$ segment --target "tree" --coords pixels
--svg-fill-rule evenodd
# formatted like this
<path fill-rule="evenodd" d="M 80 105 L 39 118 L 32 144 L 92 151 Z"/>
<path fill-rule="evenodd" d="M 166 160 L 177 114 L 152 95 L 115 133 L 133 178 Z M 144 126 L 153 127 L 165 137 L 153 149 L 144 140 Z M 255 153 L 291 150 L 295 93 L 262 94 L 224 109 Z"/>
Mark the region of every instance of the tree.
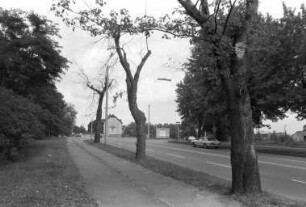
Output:
<path fill-rule="evenodd" d="M 54 36 L 58 36 L 58 28 L 50 21 L 33 13 L 28 13 L 18 10 L 2 10 L 0 18 L 1 29 L 0 36 L 1 47 L 0 54 L 0 69 L 1 67 L 0 79 L 1 85 L 12 89 L 22 95 L 28 95 L 29 87 L 39 87 L 47 83 L 52 84 L 57 79 L 58 79 L 67 67 L 67 59 L 60 55 L 60 46 L 51 38 Z"/>
<path fill-rule="evenodd" d="M 114 44 L 114 48 L 119 58 L 120 63 L 126 74 L 126 82 L 129 108 L 137 127 L 137 136 L 136 159 L 141 160 L 145 159 L 145 146 L 146 142 L 145 127 L 146 118 L 144 113 L 139 108 L 137 102 L 137 97 L 138 83 L 141 71 L 144 65 L 151 54 L 147 44 L 147 53 L 141 58 L 140 63 L 136 66 L 136 70 L 134 74 L 132 73 L 132 69 L 128 59 L 127 54 L 122 43 L 122 37 L 125 35 L 135 35 L 143 33 L 148 37 L 149 33 L 143 30 L 143 28 L 134 24 L 127 10 L 122 8 L 119 13 L 115 11 L 111 11 L 108 16 L 104 15 L 102 10 L 105 5 L 105 2 L 101 0 L 96 1 L 97 8 L 79 11 L 73 11 L 71 3 L 75 1 L 59 0 L 57 4 L 53 4 L 52 10 L 54 10 L 57 16 L 62 17 L 63 21 L 69 26 L 74 27 L 79 26 L 84 30 L 89 32 L 93 36 L 101 36 L 103 35 L 112 40 Z M 67 12 L 77 16 L 69 18 L 66 17 Z"/>
<path fill-rule="evenodd" d="M 256 150 L 254 144 L 252 116 L 250 97 L 247 85 L 247 74 L 250 69 L 248 62 L 250 55 L 248 50 L 253 42 L 249 42 L 250 30 L 257 12 L 258 4 L 258 0 L 245 0 L 240 4 L 236 0 L 232 1 L 223 1 L 219 0 L 215 1 L 215 6 L 214 13 L 210 15 L 209 5 L 207 0 L 202 0 L 194 3 L 190 0 L 178 0 L 185 10 L 186 14 L 190 16 L 201 28 L 201 34 L 203 38 L 203 42 L 207 43 L 209 51 L 214 58 L 214 68 L 219 75 L 222 82 L 223 89 L 226 93 L 227 108 L 229 113 L 231 141 L 232 186 L 232 192 L 261 192 L 261 187 Z M 234 27 L 235 31 L 229 31 L 228 26 L 235 23 L 231 20 L 233 10 L 239 10 L 237 18 L 241 15 L 241 21 Z M 223 8 L 229 8 L 225 20 L 220 13 Z"/>
<path fill-rule="evenodd" d="M 31 138 L 40 138 L 43 136 L 45 127 L 42 123 L 41 117 L 44 112 L 42 108 L 38 105 L 33 103 L 27 98 L 14 94 L 12 90 L 5 89 L 4 87 L 0 87 L 0 135 L 4 135 L 8 141 L 8 145 L 3 148 L 8 158 L 17 158 L 19 149 Z"/>
<path fill-rule="evenodd" d="M 75 124 L 74 129 L 74 133 L 80 133 L 85 134 L 86 132 L 86 130 L 84 126 L 76 126 Z"/>
<path fill-rule="evenodd" d="M 61 121 L 64 116 L 63 111 L 65 104 L 63 97 L 57 90 L 54 82 L 59 79 L 61 75 L 67 67 L 67 59 L 60 55 L 60 47 L 53 37 L 58 35 L 58 29 L 55 24 L 45 18 L 33 13 L 27 13 L 20 10 L 1 10 L 0 23 L 1 27 L 0 32 L 0 86 L 13 90 L 13 94 L 25 97 L 34 104 L 38 105 L 43 109 L 39 119 L 44 126 L 45 134 L 51 135 L 56 135 L 61 133 Z"/>
<path fill-rule="evenodd" d="M 64 116 L 62 120 L 62 131 L 65 135 L 70 136 L 72 135 L 74 126 L 75 125 L 76 117 L 77 113 L 73 105 L 71 104 L 67 104 L 64 109 Z"/>
<path fill-rule="evenodd" d="M 268 119 L 274 121 L 284 118 L 289 110 L 296 112 L 299 119 L 305 118 L 305 105 L 301 101 L 306 99 L 306 94 L 302 84 L 303 72 L 302 67 L 303 67 L 301 58 L 304 50 L 302 46 L 304 45 L 302 24 L 304 25 L 303 17 L 306 11 L 302 9 L 300 13 L 295 12 L 284 5 L 284 15 L 280 20 L 276 20 L 269 16 L 258 15 L 252 27 L 252 34 L 250 38 L 254 43 L 249 50 L 251 58 L 250 61 L 251 69 L 248 73 L 247 82 L 251 100 L 253 124 L 256 127 L 264 127 L 263 120 Z M 218 77 L 210 71 L 207 64 L 211 60 L 201 42 L 195 42 L 191 57 L 185 65 L 186 74 L 184 80 L 178 85 L 177 94 L 178 110 L 185 121 L 201 123 L 192 117 L 202 117 L 203 112 L 206 114 L 213 110 L 217 112 L 220 105 L 223 109 L 225 105 L 225 100 L 216 98 L 221 94 L 222 90 L 217 91 L 219 83 Z M 219 115 L 214 115 L 214 121 L 218 121 L 222 114 L 226 114 L 226 110 L 221 110 Z"/>
<path fill-rule="evenodd" d="M 96 86 L 92 84 L 88 77 L 85 73 L 84 70 L 81 70 L 81 74 L 85 80 L 86 82 L 86 86 L 93 91 L 98 94 L 99 98 L 98 99 L 98 104 L 97 108 L 96 117 L 94 128 L 95 135 L 94 142 L 99 143 L 100 143 L 101 133 L 103 124 L 101 120 L 102 118 L 102 106 L 104 97 L 106 90 L 110 88 L 112 84 L 113 80 L 109 83 L 108 78 L 108 71 L 107 74 L 106 74 L 104 82 L 101 79 L 100 82 L 101 86 Z M 116 61 L 113 62 L 111 61 L 114 54 L 115 53 L 111 53 L 109 57 L 105 63 L 103 67 L 103 69 L 105 69 L 107 71 L 115 66 L 116 62 Z"/>

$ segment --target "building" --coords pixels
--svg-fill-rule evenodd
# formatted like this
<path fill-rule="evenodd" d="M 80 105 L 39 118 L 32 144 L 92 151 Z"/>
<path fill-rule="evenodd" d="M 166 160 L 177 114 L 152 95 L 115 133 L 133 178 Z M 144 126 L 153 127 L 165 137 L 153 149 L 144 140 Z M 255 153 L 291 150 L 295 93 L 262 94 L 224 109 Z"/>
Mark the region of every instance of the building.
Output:
<path fill-rule="evenodd" d="M 117 116 L 111 114 L 111 115 L 108 116 L 108 132 L 109 136 L 121 136 L 122 134 L 122 121 L 116 117 Z M 104 124 L 104 129 L 105 127 L 105 122 Z"/>
<path fill-rule="evenodd" d="M 306 142 L 306 131 L 298 131 L 296 132 L 292 135 L 292 138 L 295 143 L 296 142 Z"/>
<path fill-rule="evenodd" d="M 111 113 L 108 117 L 108 135 L 111 136 L 122 136 L 122 121 L 114 115 L 112 114 Z M 96 124 L 95 120 L 88 124 L 88 132 L 90 132 L 94 133 L 95 126 Z M 103 126 L 101 131 L 101 135 L 104 135 L 105 129 L 105 119 L 102 119 L 101 121 Z"/>

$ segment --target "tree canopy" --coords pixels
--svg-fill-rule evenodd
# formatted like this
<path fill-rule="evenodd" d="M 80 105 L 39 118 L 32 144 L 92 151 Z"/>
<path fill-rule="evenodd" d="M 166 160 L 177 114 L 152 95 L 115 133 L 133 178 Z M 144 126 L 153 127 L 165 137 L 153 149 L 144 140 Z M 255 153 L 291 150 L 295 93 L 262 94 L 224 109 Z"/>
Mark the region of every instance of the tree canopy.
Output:
<path fill-rule="evenodd" d="M 0 135 L 1 139 L 4 137 L 9 140 L 9 148 L 22 146 L 20 140 L 31 137 L 40 138 L 47 135 L 70 134 L 75 118 L 76 113 L 72 106 L 66 104 L 61 93 L 57 89 L 55 85 L 56 82 L 68 67 L 68 60 L 61 55 L 61 48 L 54 39 L 59 37 L 58 33 L 58 29 L 55 24 L 43 17 L 31 12 L 29 13 L 19 10 L 5 10 L 1 9 L 0 18 L 0 93 L 1 104 L 0 111 L 1 120 Z"/>

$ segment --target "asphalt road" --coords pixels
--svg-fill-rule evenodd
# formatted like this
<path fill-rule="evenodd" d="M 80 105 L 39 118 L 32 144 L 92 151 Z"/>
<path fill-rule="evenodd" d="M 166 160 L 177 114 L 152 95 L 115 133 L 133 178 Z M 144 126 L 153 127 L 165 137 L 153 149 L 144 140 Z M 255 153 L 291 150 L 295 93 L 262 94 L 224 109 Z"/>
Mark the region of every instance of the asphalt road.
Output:
<path fill-rule="evenodd" d="M 195 170 L 204 172 L 227 180 L 231 180 L 231 171 L 229 151 L 224 149 L 212 149 L 194 148 L 190 145 L 186 145 L 173 143 L 169 143 L 165 140 L 147 140 L 147 155 L 151 156 L 158 159 L 170 162 Z M 306 158 L 277 155 L 264 154 L 258 153 L 261 178 L 263 190 L 293 199 L 298 200 L 306 201 Z M 136 138 L 110 138 L 106 140 L 108 144 L 134 151 L 136 146 Z"/>

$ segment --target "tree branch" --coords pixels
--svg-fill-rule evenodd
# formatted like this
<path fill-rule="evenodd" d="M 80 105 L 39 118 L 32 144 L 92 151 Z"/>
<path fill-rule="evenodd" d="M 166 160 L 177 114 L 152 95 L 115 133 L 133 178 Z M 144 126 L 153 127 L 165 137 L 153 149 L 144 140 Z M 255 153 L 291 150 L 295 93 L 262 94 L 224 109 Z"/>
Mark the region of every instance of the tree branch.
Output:
<path fill-rule="evenodd" d="M 236 1 L 237 0 L 234 0 L 233 4 L 231 0 L 230 2 L 230 6 L 231 6 L 228 14 L 226 18 L 226 20 L 223 28 L 222 35 L 224 35 L 226 31 L 227 26 L 232 12 L 234 7 L 235 7 Z"/>
<path fill-rule="evenodd" d="M 88 88 L 92 89 L 94 91 L 99 94 L 102 94 L 100 93 L 102 92 L 97 89 L 92 85 L 89 84 L 91 83 L 88 83 L 86 84 Z"/>
<path fill-rule="evenodd" d="M 140 63 L 137 68 L 137 70 L 134 76 L 134 81 L 137 82 L 139 78 L 140 73 L 145 63 L 151 54 L 151 52 L 149 49 L 146 54 L 142 59 Z"/>
<path fill-rule="evenodd" d="M 210 17 L 208 13 L 208 5 L 207 0 L 201 0 L 201 10 L 199 10 L 196 8 L 194 3 L 190 0 L 178 0 L 178 1 L 185 9 L 187 14 L 191 16 L 200 26 L 204 26 L 202 25 L 207 22 Z"/>
<path fill-rule="evenodd" d="M 214 34 L 218 33 L 217 32 L 218 27 L 217 20 L 217 16 L 220 8 L 221 0 L 218 0 L 217 5 L 214 12 L 215 18 L 214 17 L 215 25 Z"/>
<path fill-rule="evenodd" d="M 131 73 L 130 66 L 127 60 L 126 54 L 123 48 L 120 47 L 120 35 L 118 34 L 113 36 L 115 42 L 116 50 L 117 53 L 119 57 L 120 62 L 122 66 L 126 73 L 126 75 L 128 79 L 132 84 L 133 81 L 133 77 Z M 122 53 L 123 51 L 123 55 Z"/>

